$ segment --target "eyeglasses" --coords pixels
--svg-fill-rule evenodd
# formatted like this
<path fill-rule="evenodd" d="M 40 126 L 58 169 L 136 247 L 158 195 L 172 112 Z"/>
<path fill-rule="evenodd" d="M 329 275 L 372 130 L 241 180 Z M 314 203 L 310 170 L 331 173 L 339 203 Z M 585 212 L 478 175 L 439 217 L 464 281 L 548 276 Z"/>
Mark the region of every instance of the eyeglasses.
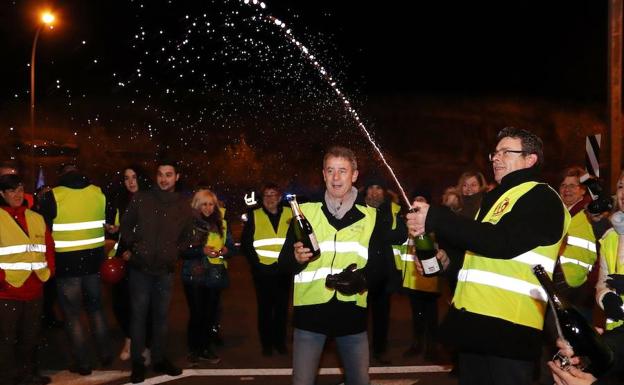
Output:
<path fill-rule="evenodd" d="M 560 187 L 560 189 L 572 189 L 576 188 L 580 186 L 579 184 L 561 184 Z"/>
<path fill-rule="evenodd" d="M 507 157 L 509 153 L 525 154 L 528 152 L 521 150 L 517 150 L 501 149 L 503 150 L 499 150 L 489 153 L 488 156 L 489 160 L 492 161 L 498 156 L 500 155 L 502 157 Z"/>

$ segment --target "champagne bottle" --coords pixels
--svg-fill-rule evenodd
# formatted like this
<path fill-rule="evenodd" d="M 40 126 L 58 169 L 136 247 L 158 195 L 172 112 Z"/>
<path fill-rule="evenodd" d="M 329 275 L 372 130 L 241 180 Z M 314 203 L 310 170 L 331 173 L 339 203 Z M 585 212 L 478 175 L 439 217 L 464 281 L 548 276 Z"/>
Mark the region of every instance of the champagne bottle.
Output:
<path fill-rule="evenodd" d="M 415 237 L 414 241 L 415 245 L 416 255 L 422 265 L 423 271 L 423 276 L 428 277 L 438 275 L 442 270 L 442 266 L 440 262 L 436 257 L 437 252 L 434 243 L 429 235 L 425 233 Z"/>
<path fill-rule="evenodd" d="M 533 271 L 546 293 L 550 301 L 550 304 L 556 315 L 557 328 L 561 337 L 565 338 L 570 344 L 575 354 L 580 357 L 585 371 L 592 373 L 595 377 L 599 377 L 606 373 L 614 363 L 614 353 L 605 343 L 596 331 L 585 319 L 578 310 L 573 307 L 565 298 L 558 294 L 554 284 L 547 274 L 543 266 L 539 265 L 533 266 Z"/>
<path fill-rule="evenodd" d="M 286 196 L 286 198 L 290 205 L 293 213 L 294 225 L 293 223 L 294 233 L 296 240 L 303 243 L 304 247 L 309 248 L 313 255 L 310 261 L 314 260 L 320 255 L 321 251 L 312 227 L 308 220 L 306 219 L 301 210 L 296 199 L 296 195 L 290 194 Z"/>

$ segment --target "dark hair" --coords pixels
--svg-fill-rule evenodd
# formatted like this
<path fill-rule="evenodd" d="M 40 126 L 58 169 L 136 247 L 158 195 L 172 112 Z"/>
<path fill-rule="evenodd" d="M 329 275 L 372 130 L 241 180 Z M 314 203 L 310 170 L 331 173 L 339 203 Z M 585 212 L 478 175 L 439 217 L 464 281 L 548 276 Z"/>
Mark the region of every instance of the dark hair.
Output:
<path fill-rule="evenodd" d="M 277 184 L 272 182 L 268 182 L 264 184 L 260 190 L 260 194 L 263 195 L 268 190 L 277 190 L 275 191 L 281 192 L 281 190 Z"/>
<path fill-rule="evenodd" d="M 0 176 L 0 191 L 11 190 L 15 189 L 21 185 L 23 185 L 23 182 L 21 177 L 17 174 L 7 174 Z"/>
<path fill-rule="evenodd" d="M 159 158 L 157 162 L 157 169 L 162 166 L 169 166 L 173 167 L 176 174 L 180 174 L 180 166 L 179 162 L 173 159 L 169 158 Z"/>
<path fill-rule="evenodd" d="M 544 161 L 543 148 L 543 143 L 541 138 L 527 130 L 509 126 L 502 129 L 497 136 L 497 140 L 499 141 L 507 137 L 520 139 L 521 141 L 522 150 L 527 154 L 535 154 L 537 157 L 536 167 L 542 165 Z"/>
<path fill-rule="evenodd" d="M 122 169 L 121 179 L 123 185 L 125 171 L 129 169 L 135 172 L 137 176 L 137 183 L 140 191 L 149 189 L 151 184 L 146 172 L 140 165 L 132 164 L 127 166 Z"/>

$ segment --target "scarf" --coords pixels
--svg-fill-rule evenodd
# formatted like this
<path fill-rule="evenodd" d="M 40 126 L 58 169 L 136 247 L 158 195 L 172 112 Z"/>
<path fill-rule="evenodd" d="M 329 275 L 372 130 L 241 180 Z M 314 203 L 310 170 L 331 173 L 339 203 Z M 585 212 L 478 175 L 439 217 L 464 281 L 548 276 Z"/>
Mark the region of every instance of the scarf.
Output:
<path fill-rule="evenodd" d="M 352 186 L 350 191 L 341 199 L 336 199 L 331 197 L 326 190 L 325 195 L 325 203 L 328 210 L 334 217 L 338 219 L 342 219 L 347 212 L 352 208 L 355 202 L 358 193 L 356 188 Z"/>

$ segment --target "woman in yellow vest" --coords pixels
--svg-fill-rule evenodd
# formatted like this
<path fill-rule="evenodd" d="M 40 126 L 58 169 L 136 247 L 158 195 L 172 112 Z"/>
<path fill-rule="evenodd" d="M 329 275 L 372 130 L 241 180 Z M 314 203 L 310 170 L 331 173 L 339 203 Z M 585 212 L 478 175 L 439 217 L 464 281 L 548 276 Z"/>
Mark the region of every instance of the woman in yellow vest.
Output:
<path fill-rule="evenodd" d="M 599 241 L 600 245 L 600 267 L 599 274 L 596 286 L 596 301 L 605 312 L 606 318 L 606 330 L 612 330 L 622 325 L 624 320 L 624 304 L 623 300 L 624 296 L 624 243 L 620 247 L 620 239 L 624 234 L 624 195 L 624 172 L 621 173 L 617 188 L 617 203 L 618 211 L 611 216 L 611 221 L 614 227 L 608 230 Z"/>
<path fill-rule="evenodd" d="M 35 362 L 35 353 L 39 340 L 43 307 L 43 284 L 54 272 L 54 243 L 42 216 L 28 209 L 22 204 L 24 200 L 24 189 L 20 177 L 16 175 L 2 175 L 0 179 L 0 337 L 0 383 L 48 384 L 51 378 L 37 374 Z"/>
<path fill-rule="evenodd" d="M 218 331 L 221 290 L 229 285 L 226 259 L 233 252 L 234 246 L 230 234 L 227 229 L 227 223 L 223 218 L 224 212 L 216 195 L 208 189 L 202 189 L 195 193 L 191 205 L 197 214 L 194 223 L 192 246 L 182 254 L 184 261 L 182 269 L 182 280 L 190 314 L 187 333 L 189 354 L 188 358 L 191 363 L 195 363 L 201 360 L 214 364 L 220 363 L 220 359 L 214 350 Z"/>

